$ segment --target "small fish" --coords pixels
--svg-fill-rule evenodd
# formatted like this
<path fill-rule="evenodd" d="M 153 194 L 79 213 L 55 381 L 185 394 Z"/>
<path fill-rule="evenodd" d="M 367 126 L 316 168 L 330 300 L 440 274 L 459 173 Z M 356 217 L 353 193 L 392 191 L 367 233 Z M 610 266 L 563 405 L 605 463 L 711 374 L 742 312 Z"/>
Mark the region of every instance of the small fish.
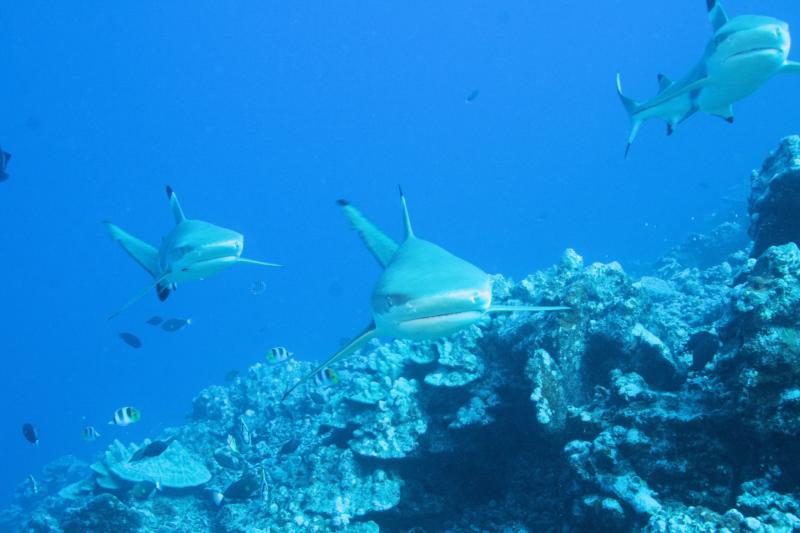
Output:
<path fill-rule="evenodd" d="M 466 103 L 471 103 L 475 101 L 478 97 L 480 95 L 480 91 L 477 89 L 475 89 L 469 93 L 465 99 Z"/>
<path fill-rule="evenodd" d="M 158 316 L 153 316 L 146 321 L 146 323 L 153 326 L 157 326 L 163 322 L 162 318 Z"/>
<path fill-rule="evenodd" d="M 267 285 L 264 281 L 259 280 L 252 283 L 249 288 L 250 295 L 257 296 L 262 294 L 266 291 Z"/>
<path fill-rule="evenodd" d="M 271 348 L 266 357 L 267 361 L 272 364 L 282 363 L 288 360 L 293 353 L 288 351 L 286 347 L 280 346 Z"/>
<path fill-rule="evenodd" d="M 93 426 L 88 426 L 83 429 L 82 435 L 84 441 L 91 442 L 95 441 L 99 437 L 101 436 Z"/>
<path fill-rule="evenodd" d="M 138 500 L 146 500 L 150 498 L 159 489 L 160 483 L 153 484 L 152 482 L 148 481 L 142 481 L 137 483 L 132 487 L 130 492 L 133 497 Z"/>
<path fill-rule="evenodd" d="M 212 499 L 217 506 L 221 505 L 224 499 L 237 500 L 246 500 L 251 498 L 254 492 L 260 488 L 260 482 L 259 478 L 251 473 L 243 475 L 239 480 L 234 482 L 226 488 L 224 492 L 212 492 Z"/>
<path fill-rule="evenodd" d="M 191 324 L 191 319 L 168 319 L 161 324 L 161 329 L 168 332 L 176 332 L 181 330 L 187 326 Z"/>
<path fill-rule="evenodd" d="M 283 455 L 290 454 L 297 450 L 301 443 L 301 440 L 297 438 L 292 438 L 284 443 L 279 451 L 279 455 Z"/>
<path fill-rule="evenodd" d="M 165 440 L 158 440 L 151 442 L 145 446 L 136 450 L 128 462 L 136 462 L 148 458 L 156 457 L 165 452 L 170 445 L 176 438 L 173 436 Z"/>
<path fill-rule="evenodd" d="M 257 469 L 257 476 L 259 480 L 259 494 L 262 501 L 267 501 L 269 496 L 267 476 L 266 471 L 262 466 Z"/>
<path fill-rule="evenodd" d="M 128 345 L 132 347 L 137 349 L 142 346 L 142 342 L 138 337 L 131 333 L 126 332 L 122 332 L 118 334 L 120 339 Z"/>
<path fill-rule="evenodd" d="M 250 445 L 252 441 L 252 435 L 245 421 L 243 416 L 240 416 L 239 419 L 238 431 L 242 441 L 245 445 Z"/>
<path fill-rule="evenodd" d="M 39 444 L 39 439 L 37 431 L 33 425 L 29 423 L 25 423 L 22 427 L 22 432 L 25 439 L 30 443 L 36 446 Z"/>
<path fill-rule="evenodd" d="M 0 149 L 0 182 L 8 179 L 9 175 L 6 171 L 7 165 L 12 155 Z"/>
<path fill-rule="evenodd" d="M 225 376 L 225 381 L 229 382 L 233 381 L 238 377 L 240 373 L 239 370 L 230 370 Z"/>
<path fill-rule="evenodd" d="M 227 437 L 227 444 L 230 449 L 235 453 L 239 453 L 237 442 L 235 438 L 232 434 L 228 434 Z"/>
<path fill-rule="evenodd" d="M 127 426 L 139 421 L 141 417 L 141 413 L 136 408 L 130 407 L 122 407 L 115 411 L 113 420 L 108 422 L 109 425 Z"/>
<path fill-rule="evenodd" d="M 338 376 L 335 371 L 330 368 L 325 368 L 317 373 L 314 377 L 314 380 L 318 388 L 325 388 L 329 387 L 338 383 Z"/>
<path fill-rule="evenodd" d="M 39 490 L 38 482 L 37 481 L 32 474 L 27 478 L 30 485 L 31 491 L 33 495 L 34 495 L 38 494 Z"/>

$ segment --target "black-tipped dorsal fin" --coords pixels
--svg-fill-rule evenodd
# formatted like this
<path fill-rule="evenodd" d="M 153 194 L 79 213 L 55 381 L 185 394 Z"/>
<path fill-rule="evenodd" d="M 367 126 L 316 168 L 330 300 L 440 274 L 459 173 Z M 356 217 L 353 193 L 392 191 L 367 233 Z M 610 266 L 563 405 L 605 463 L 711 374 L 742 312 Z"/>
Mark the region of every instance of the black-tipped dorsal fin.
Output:
<path fill-rule="evenodd" d="M 728 17 L 723 7 L 719 1 L 715 0 L 707 0 L 707 6 L 709 18 L 714 32 L 718 31 L 723 26 L 729 21 Z"/>
<path fill-rule="evenodd" d="M 659 93 L 663 92 L 670 87 L 673 83 L 670 78 L 663 74 L 658 74 Z"/>
<path fill-rule="evenodd" d="M 405 238 L 407 239 L 414 236 L 413 230 L 411 224 L 406 200 L 403 193 L 402 187 L 398 186 L 399 191 L 400 195 L 403 212 L 403 218 L 405 234 Z"/>
<path fill-rule="evenodd" d="M 175 220 L 176 224 L 178 224 L 187 219 L 184 214 L 174 191 L 168 184 L 166 187 L 166 191 Z"/>
<path fill-rule="evenodd" d="M 345 200 L 340 200 L 336 203 L 341 206 L 343 212 L 359 235 L 367 247 L 382 267 L 386 268 L 398 247 L 397 243 L 385 234 L 364 216 L 360 211 Z"/>

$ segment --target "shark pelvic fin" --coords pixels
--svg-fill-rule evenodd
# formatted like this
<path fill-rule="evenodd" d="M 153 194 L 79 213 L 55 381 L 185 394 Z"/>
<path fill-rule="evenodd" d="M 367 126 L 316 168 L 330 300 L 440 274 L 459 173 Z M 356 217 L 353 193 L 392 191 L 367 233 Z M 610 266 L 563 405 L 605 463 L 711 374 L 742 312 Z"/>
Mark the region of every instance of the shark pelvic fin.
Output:
<path fill-rule="evenodd" d="M 727 23 L 729 19 L 721 3 L 716 0 L 707 0 L 707 8 L 710 22 L 715 32 Z"/>
<path fill-rule="evenodd" d="M 175 193 L 171 187 L 168 184 L 166 187 L 166 191 L 175 220 L 176 224 L 178 224 L 186 219 Z"/>
<path fill-rule="evenodd" d="M 733 123 L 734 119 L 734 115 L 733 110 L 731 104 L 724 107 L 717 109 L 707 110 L 710 115 L 716 116 L 721 118 L 729 123 Z"/>
<path fill-rule="evenodd" d="M 284 265 L 255 260 L 241 257 L 236 260 L 237 263 L 248 264 L 271 267 L 281 267 Z"/>
<path fill-rule="evenodd" d="M 111 222 L 105 221 L 104 223 L 112 239 L 118 242 L 127 253 L 141 266 L 150 273 L 153 277 L 157 277 L 159 273 L 158 258 L 158 250 L 154 247 L 129 234 Z"/>
<path fill-rule="evenodd" d="M 562 306 L 549 306 L 509 305 L 493 305 L 488 310 L 489 313 L 500 312 L 544 312 L 563 311 L 571 309 L 570 307 Z"/>
<path fill-rule="evenodd" d="M 159 298 L 161 298 L 161 291 L 166 290 L 169 294 L 169 289 L 160 289 L 159 286 L 169 274 L 166 274 L 149 284 L 127 302 L 108 317 L 109 321 L 123 312 L 139 300 L 149 291 L 155 287 L 159 292 Z M 163 299 L 167 299 L 165 295 Z"/>
<path fill-rule="evenodd" d="M 620 74 L 617 74 L 616 80 L 616 84 L 618 95 L 629 116 L 632 125 L 625 152 L 625 157 L 627 157 L 631 146 L 641 126 L 642 122 L 637 116 L 637 112 L 640 106 L 640 104 L 624 95 L 622 91 Z"/>
<path fill-rule="evenodd" d="M 340 200 L 336 203 L 341 206 L 343 212 L 353 227 L 357 232 L 369 250 L 381 266 L 385 268 L 388 264 L 398 247 L 397 243 L 390 238 L 365 217 L 360 211 L 345 200 Z"/>
<path fill-rule="evenodd" d="M 780 73 L 796 74 L 800 74 L 800 62 L 792 61 L 787 61 L 783 66 L 780 71 Z M 11 154 L 7 154 L 7 161 Z"/>
<path fill-rule="evenodd" d="M 310 379 L 320 371 L 345 358 L 353 354 L 370 340 L 378 336 L 374 321 L 360 334 L 340 350 L 324 362 L 316 367 L 288 389 L 281 398 L 281 403 L 298 387 Z"/>
<path fill-rule="evenodd" d="M 659 86 L 659 93 L 663 92 L 670 87 L 673 83 L 670 78 L 663 74 L 658 74 L 657 78 Z"/>
<path fill-rule="evenodd" d="M 411 224 L 406 200 L 403 193 L 402 187 L 398 186 L 399 191 L 400 195 L 403 213 L 403 218 L 405 233 L 405 238 L 407 239 L 414 236 Z"/>

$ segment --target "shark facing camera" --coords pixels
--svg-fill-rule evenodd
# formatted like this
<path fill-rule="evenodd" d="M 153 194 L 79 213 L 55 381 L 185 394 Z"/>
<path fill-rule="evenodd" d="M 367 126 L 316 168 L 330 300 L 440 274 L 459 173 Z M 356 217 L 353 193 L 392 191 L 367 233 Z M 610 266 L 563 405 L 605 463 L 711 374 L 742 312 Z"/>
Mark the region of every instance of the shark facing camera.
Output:
<path fill-rule="evenodd" d="M 384 270 L 374 288 L 371 300 L 373 321 L 365 330 L 332 356 L 289 388 L 283 396 L 284 400 L 300 385 L 331 365 L 353 354 L 373 338 L 384 336 L 414 340 L 429 340 L 448 336 L 481 320 L 487 313 L 508 312 L 535 312 L 562 311 L 570 308 L 561 306 L 492 305 L 492 284 L 490 276 L 486 272 L 431 242 L 420 238 L 414 234 L 405 197 L 400 189 L 405 239 L 399 244 L 385 234 L 371 222 L 356 208 L 343 199 L 338 202 L 346 216 L 369 250 Z"/>
<path fill-rule="evenodd" d="M 171 187 L 167 186 L 166 191 L 175 222 L 175 226 L 166 236 L 158 249 L 126 232 L 116 225 L 110 222 L 105 223 L 111 237 L 118 242 L 129 255 L 152 276 L 154 281 L 143 289 L 123 306 L 112 314 L 109 319 L 113 318 L 125 310 L 155 287 L 159 300 L 164 301 L 179 283 L 205 279 L 236 264 L 250 264 L 273 267 L 278 267 L 282 265 L 243 258 L 244 240 L 243 235 L 235 231 L 200 220 L 188 219 L 185 215 L 175 194 Z"/>

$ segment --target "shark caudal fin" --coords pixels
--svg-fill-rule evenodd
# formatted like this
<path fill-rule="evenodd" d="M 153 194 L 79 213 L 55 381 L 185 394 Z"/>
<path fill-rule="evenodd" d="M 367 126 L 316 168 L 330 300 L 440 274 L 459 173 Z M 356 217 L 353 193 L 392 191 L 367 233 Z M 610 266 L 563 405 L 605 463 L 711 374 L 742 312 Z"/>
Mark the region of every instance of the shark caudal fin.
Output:
<path fill-rule="evenodd" d="M 166 191 L 170 204 L 176 224 L 183 222 L 186 218 L 183 212 L 174 190 L 168 185 L 166 187 Z"/>
<path fill-rule="evenodd" d="M 397 243 L 390 238 L 365 217 L 360 211 L 345 200 L 338 200 L 338 205 L 342 207 L 343 212 L 353 227 L 357 232 L 369 250 L 382 267 L 386 267 L 395 253 L 398 247 Z"/>
<path fill-rule="evenodd" d="M 403 219 L 405 234 L 406 239 L 414 237 L 413 229 L 412 228 L 406 200 L 403 193 L 402 187 L 398 186 L 401 202 L 403 213 Z"/>
<path fill-rule="evenodd" d="M 315 376 L 318 372 L 351 355 L 363 346 L 370 340 L 378 336 L 374 321 L 360 334 L 332 356 L 303 377 L 296 383 L 289 388 L 284 394 L 281 399 L 281 403 L 298 387 Z"/>
<path fill-rule="evenodd" d="M 727 23 L 729 19 L 721 3 L 716 0 L 707 0 L 707 5 L 709 20 L 715 33 L 718 30 Z"/>
<path fill-rule="evenodd" d="M 636 136 L 641 126 L 642 122 L 637 116 L 637 113 L 641 105 L 632 99 L 625 96 L 622 91 L 620 74 L 617 74 L 616 80 L 616 84 L 618 95 L 631 121 L 632 127 L 629 135 L 625 152 L 625 156 L 627 157 L 630 147 Z"/>

